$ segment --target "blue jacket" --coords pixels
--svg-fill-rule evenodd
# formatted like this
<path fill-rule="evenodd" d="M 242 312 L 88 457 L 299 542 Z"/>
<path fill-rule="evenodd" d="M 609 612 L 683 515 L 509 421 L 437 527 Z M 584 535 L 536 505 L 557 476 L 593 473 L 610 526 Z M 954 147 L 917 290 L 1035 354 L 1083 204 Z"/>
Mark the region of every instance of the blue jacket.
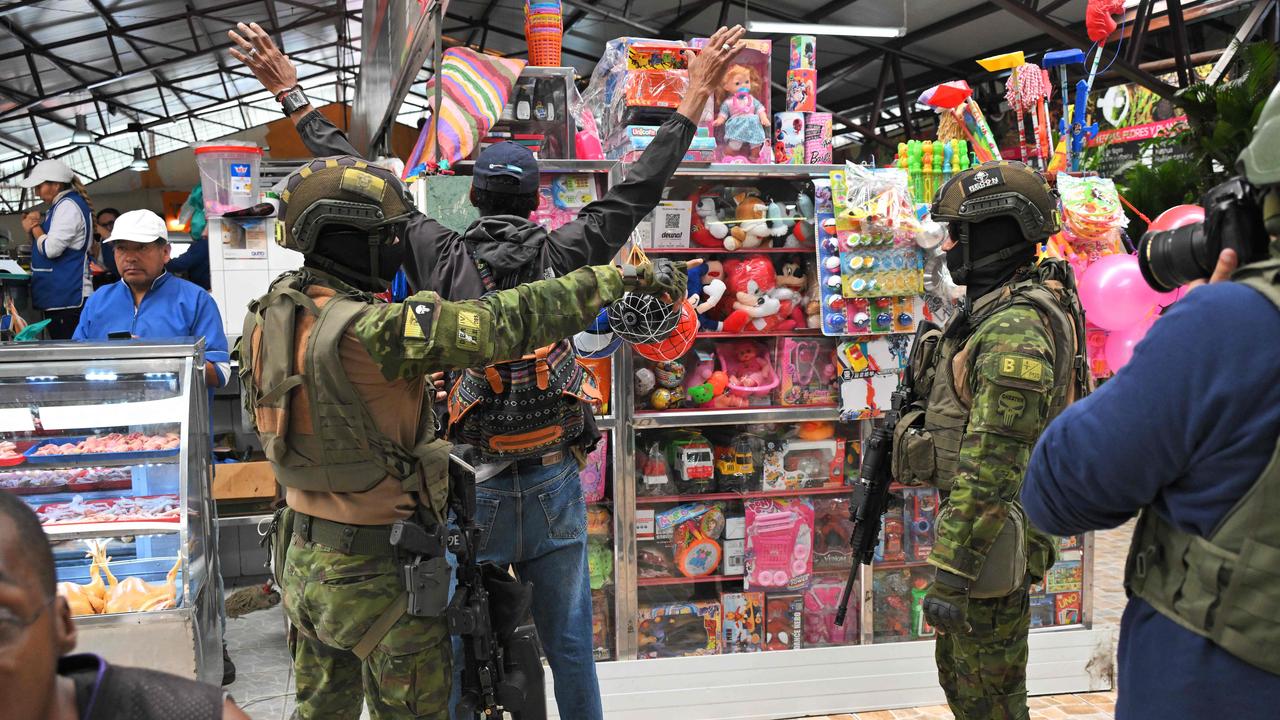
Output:
<path fill-rule="evenodd" d="M 184 274 L 187 280 L 207 290 L 211 287 L 209 248 L 207 235 L 193 238 L 191 245 L 182 255 L 169 261 L 165 268 L 170 272 Z"/>
<path fill-rule="evenodd" d="M 74 205 L 83 216 L 85 237 L 79 249 L 68 248 L 55 258 L 49 258 L 42 250 L 39 242 L 33 243 L 31 263 L 32 273 L 32 303 L 38 309 L 49 310 L 81 307 L 83 303 L 88 265 L 87 254 L 91 243 L 93 228 L 92 214 L 87 203 L 79 193 L 72 191 L 56 201 L 47 213 L 41 227 L 45 234 L 49 232 L 55 211 L 66 202 Z"/>
<path fill-rule="evenodd" d="M 1170 309 L 1139 344 L 1129 364 L 1088 398 L 1071 406 L 1046 429 L 1033 452 L 1021 498 L 1031 523 L 1058 536 L 1119 526 L 1149 506 L 1180 529 L 1206 537 L 1259 477 L 1275 449 L 1280 427 L 1280 314 L 1261 294 L 1242 285 L 1223 283 L 1197 289 Z M 1161 615 L 1141 599 L 1130 599 L 1122 620 L 1119 653 L 1119 695 L 1116 717 L 1120 720 L 1198 718 L 1265 718 L 1280 716 L 1280 677 L 1251 666 Z"/>
<path fill-rule="evenodd" d="M 127 332 L 134 336 L 147 339 L 201 337 L 205 338 L 205 358 L 216 365 L 220 386 L 227 382 L 227 367 L 230 361 L 228 343 L 217 306 L 211 295 L 199 287 L 166 272 L 156 279 L 135 310 L 131 289 L 123 279 L 98 289 L 87 301 L 73 337 L 76 341 L 106 340 L 112 332 Z"/>

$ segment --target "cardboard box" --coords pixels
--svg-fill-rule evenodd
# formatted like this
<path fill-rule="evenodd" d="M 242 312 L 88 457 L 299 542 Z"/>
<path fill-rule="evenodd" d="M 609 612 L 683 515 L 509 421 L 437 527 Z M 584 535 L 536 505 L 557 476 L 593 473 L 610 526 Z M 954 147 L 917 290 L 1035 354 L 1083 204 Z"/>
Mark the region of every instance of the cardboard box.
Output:
<path fill-rule="evenodd" d="M 265 461 L 224 463 L 214 465 L 214 477 L 212 485 L 212 495 L 215 500 L 237 500 L 263 498 L 274 498 L 276 494 L 276 481 L 270 463 Z"/>
<path fill-rule="evenodd" d="M 655 536 L 655 511 L 651 509 L 637 509 L 635 515 L 635 529 L 637 541 L 653 540 Z"/>
<path fill-rule="evenodd" d="M 653 212 L 652 237 L 653 248 L 689 248 L 690 244 L 692 205 L 691 201 L 675 201 L 665 200 L 660 202 Z"/>
<path fill-rule="evenodd" d="M 653 248 L 653 222 L 655 211 L 651 211 L 636 226 L 631 235 L 630 240 L 633 244 L 642 248 Z"/>
<path fill-rule="evenodd" d="M 678 657 L 697 655 L 715 655 L 720 653 L 720 637 L 721 609 L 719 601 L 700 601 L 688 603 L 674 603 L 640 606 L 638 616 L 638 654 L 640 658 Z"/>
<path fill-rule="evenodd" d="M 764 623 L 764 609 L 765 595 L 760 592 L 746 592 L 742 593 L 724 593 L 721 598 L 722 612 L 722 653 L 729 654 L 761 651 L 762 646 Z"/>
<path fill-rule="evenodd" d="M 723 564 L 723 571 L 725 575 L 742 575 L 745 571 L 745 539 L 736 539 L 732 540 L 725 540 L 723 544 L 724 559 Z"/>

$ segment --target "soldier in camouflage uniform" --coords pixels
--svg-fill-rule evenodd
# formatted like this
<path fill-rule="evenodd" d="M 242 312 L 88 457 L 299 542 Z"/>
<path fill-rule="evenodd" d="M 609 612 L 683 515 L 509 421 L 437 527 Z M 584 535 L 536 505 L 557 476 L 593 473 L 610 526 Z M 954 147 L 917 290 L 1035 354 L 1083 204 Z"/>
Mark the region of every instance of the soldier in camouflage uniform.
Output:
<path fill-rule="evenodd" d="M 445 302 L 429 291 L 395 304 L 380 303 L 369 293 L 385 289 L 402 259 L 401 233 L 412 203 L 395 175 L 349 156 L 314 161 L 290 177 L 281 199 L 280 244 L 305 254 L 304 269 L 278 277 L 268 294 L 251 304 L 237 352 L 246 405 L 290 508 L 277 518 L 275 570 L 289 620 L 300 718 L 358 718 L 362 696 L 373 718 L 448 718 L 451 653 L 444 613 L 409 615 L 400 569 L 405 561 L 390 545 L 391 526 L 400 520 L 440 528 L 447 505 L 448 444 L 435 439 L 428 373 L 511 360 L 590 326 L 600 309 L 628 290 L 684 298 L 685 265 L 663 261 L 627 268 L 591 267 L 466 302 Z M 432 578 L 447 589 L 447 566 Z"/>
<path fill-rule="evenodd" d="M 940 680 L 957 719 L 1028 718 L 1025 684 L 1029 622 L 1028 585 L 1042 578 L 1055 557 L 1053 540 L 1029 527 L 1017 500 L 1030 450 L 1047 422 L 1071 400 L 1087 391 L 1087 374 L 1082 348 L 1083 322 L 1070 271 L 1060 260 L 1035 263 L 1037 244 L 1058 230 L 1056 200 L 1041 177 L 1020 163 L 988 163 L 957 175 L 941 190 L 933 208 L 933 218 L 950 223 L 951 238 L 945 246 L 949 271 L 968 291 L 962 310 L 944 330 L 923 335 L 911 356 L 919 401 L 905 412 L 895 439 L 894 471 L 899 482 L 935 485 L 942 493 L 936 543 L 928 561 L 937 571 L 922 608 L 926 618 L 939 632 L 936 655 Z"/>

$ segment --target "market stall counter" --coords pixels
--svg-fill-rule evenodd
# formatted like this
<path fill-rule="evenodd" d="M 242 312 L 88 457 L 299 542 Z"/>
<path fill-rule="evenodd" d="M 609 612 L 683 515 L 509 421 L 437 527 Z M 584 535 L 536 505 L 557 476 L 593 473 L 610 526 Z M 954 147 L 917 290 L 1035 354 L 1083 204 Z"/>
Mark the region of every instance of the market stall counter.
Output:
<path fill-rule="evenodd" d="M 217 684 L 221 677 L 216 584 L 212 581 L 208 556 L 211 514 L 207 394 L 204 390 L 204 341 L 177 340 L 157 342 L 123 341 L 95 344 L 0 344 L 0 490 L 20 495 L 38 514 L 54 550 L 59 593 L 67 599 L 78 627 L 80 649 L 102 655 L 115 664 L 157 669 Z"/>

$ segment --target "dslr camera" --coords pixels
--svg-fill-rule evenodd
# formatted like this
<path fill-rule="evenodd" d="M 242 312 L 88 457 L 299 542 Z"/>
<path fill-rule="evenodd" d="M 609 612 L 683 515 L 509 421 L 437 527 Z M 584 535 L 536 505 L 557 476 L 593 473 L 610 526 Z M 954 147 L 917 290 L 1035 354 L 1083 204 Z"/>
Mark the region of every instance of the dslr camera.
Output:
<path fill-rule="evenodd" d="M 1231 248 L 1237 252 L 1241 266 L 1267 258 L 1269 239 L 1260 202 L 1262 193 L 1239 175 L 1208 190 L 1199 202 L 1205 211 L 1205 221 L 1174 229 L 1148 232 L 1139 241 L 1138 252 L 1140 269 L 1148 285 L 1159 292 L 1169 292 L 1194 280 L 1210 277 L 1222 250 Z"/>

